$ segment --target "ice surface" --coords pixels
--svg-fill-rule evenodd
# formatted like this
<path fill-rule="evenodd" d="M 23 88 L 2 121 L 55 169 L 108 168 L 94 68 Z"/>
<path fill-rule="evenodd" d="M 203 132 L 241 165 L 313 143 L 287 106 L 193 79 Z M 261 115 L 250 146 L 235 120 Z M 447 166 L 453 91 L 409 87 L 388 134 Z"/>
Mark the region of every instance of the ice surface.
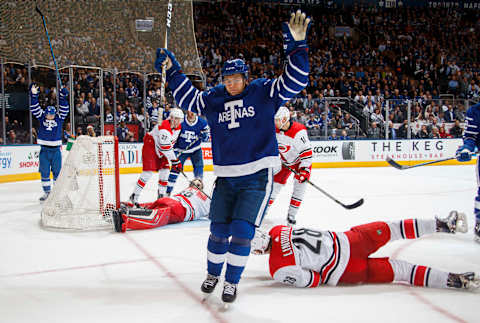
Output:
<path fill-rule="evenodd" d="M 226 312 L 219 311 L 221 284 L 207 303 L 201 304 L 200 285 L 206 273 L 206 245 L 209 233 L 209 220 L 171 225 L 152 230 L 131 231 L 126 234 L 103 231 L 77 233 L 48 231 L 40 226 L 40 206 L 37 200 L 41 194 L 41 181 L 0 184 L 0 322 L 113 322 L 118 323 L 129 322 L 343 322 L 479 322 L 480 293 L 410 287 L 401 285 L 371 285 L 299 289 L 283 286 L 270 279 L 265 256 L 251 256 L 241 282 L 236 303 Z M 472 229 L 474 220 L 472 212 L 477 185 L 473 166 L 435 166 L 401 171 L 391 168 L 314 169 L 311 180 L 344 203 L 352 203 L 363 196 L 365 205 L 353 210 L 346 210 L 309 186 L 297 218 L 298 226 L 335 230 L 346 230 L 352 226 L 373 221 L 416 217 L 429 218 L 437 214 L 444 216 L 452 209 L 466 212 L 469 222 L 469 233 L 461 235 L 439 234 L 416 240 L 394 242 L 380 249 L 376 256 L 388 256 L 444 270 L 457 272 L 472 271 L 480 272 L 480 245 L 473 242 Z M 281 193 L 264 221 L 265 229 L 285 221 L 292 186 L 290 181 Z M 130 195 L 138 175 L 121 175 L 121 196 L 125 201 Z M 144 191 L 141 202 L 155 198 L 155 175 Z M 215 177 L 208 171 L 204 176 L 209 191 Z M 176 191 L 185 186 L 185 180 L 180 176 Z"/>

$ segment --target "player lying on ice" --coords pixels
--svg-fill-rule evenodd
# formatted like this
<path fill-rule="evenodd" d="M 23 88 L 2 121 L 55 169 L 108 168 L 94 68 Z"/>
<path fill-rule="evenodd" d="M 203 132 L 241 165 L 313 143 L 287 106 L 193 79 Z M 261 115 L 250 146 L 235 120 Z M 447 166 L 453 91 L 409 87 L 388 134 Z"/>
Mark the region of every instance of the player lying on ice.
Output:
<path fill-rule="evenodd" d="M 401 282 L 417 286 L 440 288 L 474 289 L 480 287 L 480 281 L 478 273 L 469 272 L 460 274 L 450 273 L 424 266 L 411 264 L 405 261 L 387 258 L 371 258 L 370 255 L 389 242 L 400 239 L 415 239 L 425 235 L 440 232 L 453 233 L 460 232 L 467 233 L 467 225 L 465 215 L 456 211 L 451 211 L 448 217 L 444 219 L 412 219 L 390 222 L 375 222 L 354 227 L 346 232 L 318 231 L 307 229 L 294 229 L 288 226 L 279 225 L 272 228 L 268 234 L 258 229 L 252 243 L 252 254 L 269 254 L 269 267 L 270 273 L 274 280 L 297 287 L 316 287 L 322 284 L 334 286 L 338 284 L 381 283 Z"/>
<path fill-rule="evenodd" d="M 210 198 L 200 191 L 203 190 L 203 182 L 199 179 L 194 179 L 186 189 L 171 197 L 162 197 L 151 203 L 141 203 L 140 208 L 136 207 L 131 202 L 123 203 L 122 201 L 122 206 L 117 210 L 112 212 L 114 226 L 116 232 L 124 232 L 128 229 L 134 230 L 149 229 L 174 223 L 191 221 L 207 217 L 210 209 Z"/>

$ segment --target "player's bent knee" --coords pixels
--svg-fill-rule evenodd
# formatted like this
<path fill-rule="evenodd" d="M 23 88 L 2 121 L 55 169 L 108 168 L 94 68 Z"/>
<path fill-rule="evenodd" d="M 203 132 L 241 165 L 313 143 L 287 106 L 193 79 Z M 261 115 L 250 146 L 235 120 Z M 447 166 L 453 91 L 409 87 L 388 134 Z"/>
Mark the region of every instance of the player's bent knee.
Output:
<path fill-rule="evenodd" d="M 230 224 L 225 223 L 211 222 L 210 229 L 211 234 L 218 237 L 227 238 L 231 235 L 231 231 Z"/>
<path fill-rule="evenodd" d="M 231 224 L 232 236 L 237 238 L 246 239 L 250 240 L 253 239 L 255 232 L 255 225 L 247 221 L 238 219 L 234 219 Z"/>

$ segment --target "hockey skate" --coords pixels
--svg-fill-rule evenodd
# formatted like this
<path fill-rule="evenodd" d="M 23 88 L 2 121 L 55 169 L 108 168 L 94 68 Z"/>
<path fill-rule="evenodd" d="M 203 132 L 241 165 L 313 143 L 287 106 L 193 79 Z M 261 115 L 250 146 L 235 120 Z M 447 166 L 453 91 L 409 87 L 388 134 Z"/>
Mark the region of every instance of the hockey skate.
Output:
<path fill-rule="evenodd" d="M 477 219 L 474 229 L 474 240 L 479 243 L 480 243 L 480 220 Z"/>
<path fill-rule="evenodd" d="M 467 272 L 461 274 L 449 273 L 447 282 L 447 286 L 451 288 L 464 289 L 471 290 L 476 289 L 480 287 L 480 278 L 473 272 Z"/>
<path fill-rule="evenodd" d="M 453 234 L 457 232 L 465 233 L 468 231 L 468 227 L 466 218 L 465 214 L 455 211 L 451 211 L 447 217 L 442 219 L 442 218 L 435 217 L 436 221 L 436 228 L 437 232 L 444 232 Z"/>
<path fill-rule="evenodd" d="M 235 301 L 237 294 L 237 284 L 230 283 L 225 281 L 222 296 L 222 300 L 224 303 L 225 308 L 227 308 L 229 303 L 230 304 Z"/>
<path fill-rule="evenodd" d="M 44 195 L 42 195 L 39 199 L 40 202 L 44 202 L 48 197 L 50 193 L 51 192 L 45 192 Z"/>
<path fill-rule="evenodd" d="M 129 200 L 135 207 L 140 208 L 140 204 L 137 202 L 138 198 L 135 194 L 136 193 L 132 193 L 129 198 Z"/>
<path fill-rule="evenodd" d="M 288 226 L 292 226 L 296 225 L 296 220 L 294 215 L 288 214 L 287 217 L 287 224 Z"/>
<path fill-rule="evenodd" d="M 206 279 L 204 281 L 201 286 L 201 291 L 206 294 L 205 295 L 204 300 L 206 300 L 214 290 L 219 280 L 219 278 L 220 277 L 209 274 L 208 274 Z"/>

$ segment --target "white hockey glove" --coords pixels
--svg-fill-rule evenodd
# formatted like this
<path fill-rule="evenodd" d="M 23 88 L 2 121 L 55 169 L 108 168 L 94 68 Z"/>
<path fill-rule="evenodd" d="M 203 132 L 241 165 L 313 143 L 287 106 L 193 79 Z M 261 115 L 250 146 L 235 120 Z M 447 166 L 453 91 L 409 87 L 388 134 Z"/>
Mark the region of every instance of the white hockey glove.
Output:
<path fill-rule="evenodd" d="M 294 40 L 297 41 L 305 40 L 306 38 L 306 34 L 308 26 L 311 20 L 311 19 L 306 17 L 305 13 L 302 13 L 300 9 L 295 13 L 292 13 L 291 16 L 290 20 L 288 24 L 289 30 Z"/>
<path fill-rule="evenodd" d="M 39 91 L 39 87 L 35 84 L 32 84 L 31 89 L 31 94 L 34 95 L 38 95 Z"/>

